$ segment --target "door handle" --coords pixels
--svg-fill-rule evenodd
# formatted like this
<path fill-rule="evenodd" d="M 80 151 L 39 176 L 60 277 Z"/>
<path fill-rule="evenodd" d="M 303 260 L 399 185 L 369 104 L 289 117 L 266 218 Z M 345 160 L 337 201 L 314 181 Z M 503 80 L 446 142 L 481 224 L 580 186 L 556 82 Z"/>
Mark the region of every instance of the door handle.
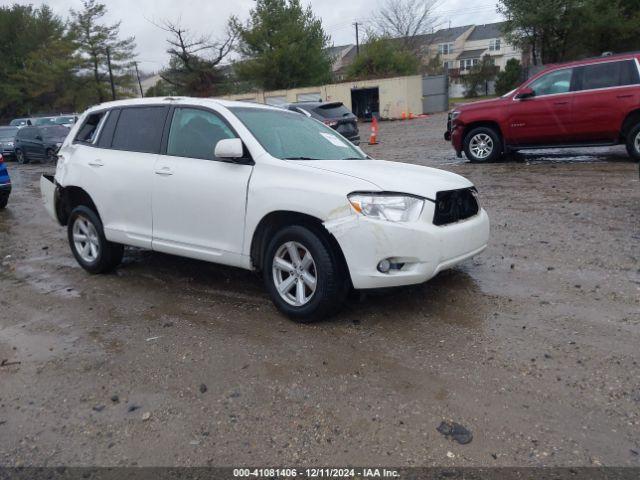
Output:
<path fill-rule="evenodd" d="M 624 94 L 622 95 L 617 95 L 618 100 L 619 99 L 632 98 L 633 96 L 633 94 Z"/>
<path fill-rule="evenodd" d="M 554 102 L 554 105 L 558 105 L 558 106 L 562 105 L 566 105 L 570 102 L 566 101 L 561 101 L 563 102 Z"/>
<path fill-rule="evenodd" d="M 155 170 L 155 172 L 157 175 L 168 176 L 173 175 L 173 174 L 172 170 L 168 167 L 162 167 L 162 168 Z"/>
<path fill-rule="evenodd" d="M 100 167 L 104 166 L 104 163 L 100 160 L 91 160 L 93 161 L 89 161 L 88 164 L 93 167 Z"/>

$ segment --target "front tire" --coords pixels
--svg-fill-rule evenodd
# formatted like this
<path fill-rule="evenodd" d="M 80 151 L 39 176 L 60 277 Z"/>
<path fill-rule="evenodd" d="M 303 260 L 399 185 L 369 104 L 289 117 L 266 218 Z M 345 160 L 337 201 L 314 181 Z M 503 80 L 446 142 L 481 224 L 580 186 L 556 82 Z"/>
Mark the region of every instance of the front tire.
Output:
<path fill-rule="evenodd" d="M 73 254 L 79 264 L 87 271 L 93 274 L 104 273 L 112 270 L 121 262 L 124 249 L 122 245 L 109 242 L 105 237 L 101 220 L 93 210 L 81 204 L 73 209 L 70 215 L 67 226 L 69 243 Z"/>
<path fill-rule="evenodd" d="M 486 163 L 496 161 L 502 155 L 503 147 L 501 138 L 499 133 L 492 128 L 488 127 L 476 127 L 469 131 L 465 137 L 464 142 L 464 150 L 467 157 L 472 163 Z"/>
<path fill-rule="evenodd" d="M 632 159 L 636 161 L 640 161 L 640 124 L 639 124 L 632 128 L 627 136 L 626 145 L 627 151 L 629 155 Z"/>
<path fill-rule="evenodd" d="M 283 228 L 274 235 L 266 248 L 263 275 L 266 287 L 274 303 L 279 310 L 296 322 L 307 323 L 324 319 L 338 312 L 341 308 L 348 292 L 348 284 L 346 270 L 341 258 L 332 246 L 327 235 L 317 229 L 296 225 Z"/>
<path fill-rule="evenodd" d="M 18 149 L 16 151 L 15 149 L 16 161 L 21 165 L 29 163 L 29 161 L 25 154 L 22 150 Z"/>

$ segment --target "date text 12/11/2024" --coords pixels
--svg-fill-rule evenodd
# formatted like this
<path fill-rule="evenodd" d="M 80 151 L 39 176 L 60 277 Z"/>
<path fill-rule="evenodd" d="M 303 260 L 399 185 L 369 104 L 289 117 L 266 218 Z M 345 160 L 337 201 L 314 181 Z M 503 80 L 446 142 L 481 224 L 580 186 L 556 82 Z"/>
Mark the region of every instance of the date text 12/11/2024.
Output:
<path fill-rule="evenodd" d="M 301 469 L 290 468 L 241 468 L 232 470 L 234 478 L 272 478 L 276 477 L 287 478 L 303 477 L 310 478 L 396 478 L 400 476 L 397 470 L 382 468 L 308 468 Z"/>

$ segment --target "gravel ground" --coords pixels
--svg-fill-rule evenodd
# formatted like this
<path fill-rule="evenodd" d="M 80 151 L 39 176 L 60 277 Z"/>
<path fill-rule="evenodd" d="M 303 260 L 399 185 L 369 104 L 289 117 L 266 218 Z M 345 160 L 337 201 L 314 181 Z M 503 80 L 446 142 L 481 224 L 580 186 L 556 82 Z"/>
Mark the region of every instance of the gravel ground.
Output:
<path fill-rule="evenodd" d="M 0 361 L 0 435 L 0 465 L 221 465 L 566 466 L 599 465 L 640 466 L 640 187 L 637 168 L 618 147 L 601 151 L 533 152 L 502 163 L 475 166 L 457 158 L 442 137 L 445 116 L 435 115 L 424 119 L 380 123 L 380 145 L 365 148 L 375 157 L 441 167 L 466 176 L 476 184 L 493 223 L 491 244 L 483 254 L 421 286 L 361 298 L 353 296 L 344 312 L 332 320 L 308 326 L 294 324 L 279 315 L 252 273 L 140 250 L 128 250 L 123 266 L 109 276 L 89 276 L 76 265 L 66 243 L 64 230 L 48 219 L 39 199 L 38 177 L 49 166 L 8 164 L 15 187 L 8 208 L 0 214 Z M 457 422 L 473 432 L 472 442 L 460 446 L 436 430 L 444 419 Z"/>

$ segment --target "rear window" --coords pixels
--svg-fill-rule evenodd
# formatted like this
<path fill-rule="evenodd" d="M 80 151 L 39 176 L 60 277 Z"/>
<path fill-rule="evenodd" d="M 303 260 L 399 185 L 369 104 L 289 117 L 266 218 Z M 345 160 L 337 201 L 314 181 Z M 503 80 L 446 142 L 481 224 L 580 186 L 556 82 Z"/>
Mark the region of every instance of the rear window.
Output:
<path fill-rule="evenodd" d="M 93 143 L 96 134 L 101 121 L 105 114 L 105 112 L 97 112 L 89 115 L 79 130 L 75 138 L 75 142 L 88 143 Z"/>
<path fill-rule="evenodd" d="M 125 108 L 121 110 L 115 131 L 112 144 L 112 148 L 122 150 L 146 153 L 159 153 L 164 124 L 167 111 L 167 108 L 162 106 L 152 107 L 135 107 Z"/>
<path fill-rule="evenodd" d="M 339 118 L 347 116 L 351 114 L 351 111 L 341 103 L 327 103 L 329 104 L 324 104 L 317 107 L 314 110 L 317 114 L 325 118 Z"/>
<path fill-rule="evenodd" d="M 39 129 L 35 127 L 25 127 L 18 131 L 17 137 L 23 139 L 34 139 L 39 133 Z"/>

